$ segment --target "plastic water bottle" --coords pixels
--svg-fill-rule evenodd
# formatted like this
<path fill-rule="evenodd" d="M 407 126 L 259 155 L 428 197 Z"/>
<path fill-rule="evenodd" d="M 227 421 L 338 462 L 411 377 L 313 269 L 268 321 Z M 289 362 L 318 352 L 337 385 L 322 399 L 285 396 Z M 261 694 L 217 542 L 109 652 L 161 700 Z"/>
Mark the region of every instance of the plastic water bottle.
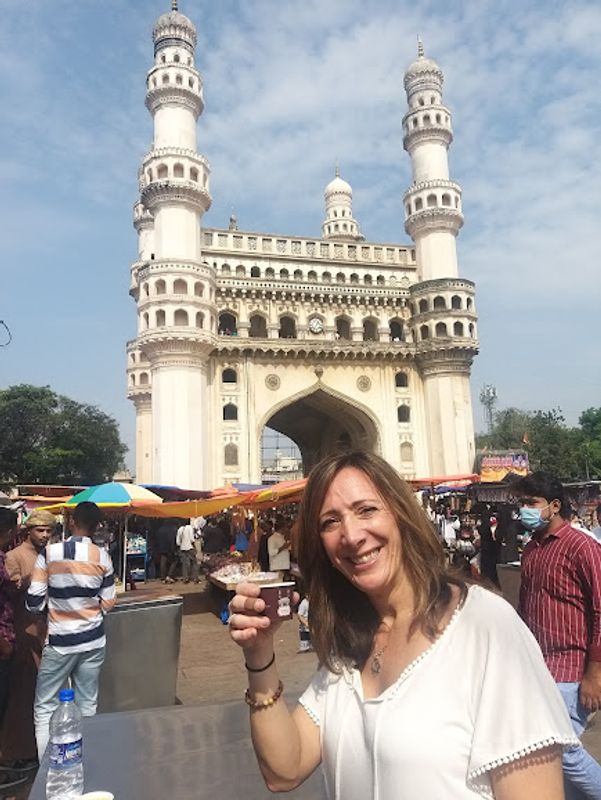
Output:
<path fill-rule="evenodd" d="M 50 723 L 50 744 L 49 748 L 50 762 L 46 785 L 46 794 L 47 800 L 73 800 L 80 797 L 84 791 L 82 752 L 82 718 L 81 713 L 74 701 L 74 691 L 70 689 L 62 689 L 59 694 L 59 705 L 53 714 Z"/>

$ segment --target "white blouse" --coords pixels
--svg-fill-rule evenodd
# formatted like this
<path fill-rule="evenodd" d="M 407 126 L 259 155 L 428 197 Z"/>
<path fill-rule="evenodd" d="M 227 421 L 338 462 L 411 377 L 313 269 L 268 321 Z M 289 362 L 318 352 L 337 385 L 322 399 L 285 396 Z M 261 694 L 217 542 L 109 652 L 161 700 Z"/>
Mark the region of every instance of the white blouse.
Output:
<path fill-rule="evenodd" d="M 549 745 L 579 746 L 566 709 L 534 638 L 507 601 L 480 587 L 471 586 L 464 604 L 458 608 L 440 637 L 402 672 L 398 680 L 376 698 L 365 700 L 359 670 L 345 668 L 340 676 L 321 668 L 299 701 L 320 729 L 322 761 L 328 799 L 335 800 L 468 800 L 493 797 L 489 771 Z"/>

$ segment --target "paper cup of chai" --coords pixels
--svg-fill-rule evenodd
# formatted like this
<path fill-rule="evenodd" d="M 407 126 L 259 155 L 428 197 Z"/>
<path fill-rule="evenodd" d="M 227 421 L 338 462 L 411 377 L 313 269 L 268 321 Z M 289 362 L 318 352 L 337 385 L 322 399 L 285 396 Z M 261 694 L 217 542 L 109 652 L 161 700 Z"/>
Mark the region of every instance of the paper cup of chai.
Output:
<path fill-rule="evenodd" d="M 265 601 L 265 609 L 263 613 L 274 622 L 288 620 L 292 619 L 292 599 L 295 584 L 292 582 L 279 582 L 261 586 L 260 597 Z"/>

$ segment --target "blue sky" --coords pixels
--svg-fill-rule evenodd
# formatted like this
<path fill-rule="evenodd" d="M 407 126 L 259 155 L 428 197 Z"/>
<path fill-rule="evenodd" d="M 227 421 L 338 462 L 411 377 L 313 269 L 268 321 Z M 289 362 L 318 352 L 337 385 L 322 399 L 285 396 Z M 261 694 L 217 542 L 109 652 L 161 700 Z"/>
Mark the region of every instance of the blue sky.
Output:
<path fill-rule="evenodd" d="M 484 427 L 477 395 L 483 382 L 496 384 L 500 407 L 514 405 L 528 409 L 561 407 L 571 424 L 585 407 L 601 405 L 598 321 L 601 238 L 601 110 L 598 85 L 601 77 L 601 6 L 594 2 L 491 0 L 417 3 L 406 0 L 269 0 L 237 1 L 180 0 L 180 8 L 198 27 L 197 66 L 204 75 L 206 108 L 199 125 L 199 149 L 211 162 L 213 205 L 204 222 L 224 227 L 233 206 L 242 229 L 316 236 L 323 217 L 323 188 L 332 175 L 335 159 L 354 190 L 354 214 L 368 240 L 409 242 L 403 230 L 401 198 L 410 181 L 409 161 L 401 146 L 400 121 L 406 107 L 402 74 L 415 55 L 417 33 L 445 73 L 444 100 L 453 112 L 455 139 L 450 152 L 451 177 L 462 185 L 466 224 L 458 239 L 460 274 L 476 281 L 481 351 L 473 367 L 476 428 Z M 0 33 L 3 121 L 0 131 L 0 212 L 2 220 L 0 314 L 14 334 L 10 347 L 0 348 L 0 386 L 24 382 L 47 385 L 79 400 L 95 403 L 118 419 L 127 444 L 133 443 L 134 412 L 125 395 L 125 342 L 135 335 L 135 304 L 128 295 L 129 267 L 138 249 L 130 215 L 137 193 L 137 168 L 152 139 L 151 119 L 144 106 L 145 74 L 152 62 L 151 28 L 157 16 L 170 8 L 169 0 L 4 0 Z"/>

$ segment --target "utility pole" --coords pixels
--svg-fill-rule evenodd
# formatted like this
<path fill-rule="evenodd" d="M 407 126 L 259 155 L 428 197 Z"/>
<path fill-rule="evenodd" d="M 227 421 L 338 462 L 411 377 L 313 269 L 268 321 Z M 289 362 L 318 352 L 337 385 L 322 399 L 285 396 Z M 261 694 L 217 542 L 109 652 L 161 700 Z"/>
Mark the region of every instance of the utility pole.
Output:
<path fill-rule="evenodd" d="M 489 434 L 492 434 L 493 430 L 493 424 L 494 410 L 497 400 L 497 389 L 491 384 L 485 384 L 482 388 L 479 397 L 480 401 L 485 409 L 485 417 Z"/>

